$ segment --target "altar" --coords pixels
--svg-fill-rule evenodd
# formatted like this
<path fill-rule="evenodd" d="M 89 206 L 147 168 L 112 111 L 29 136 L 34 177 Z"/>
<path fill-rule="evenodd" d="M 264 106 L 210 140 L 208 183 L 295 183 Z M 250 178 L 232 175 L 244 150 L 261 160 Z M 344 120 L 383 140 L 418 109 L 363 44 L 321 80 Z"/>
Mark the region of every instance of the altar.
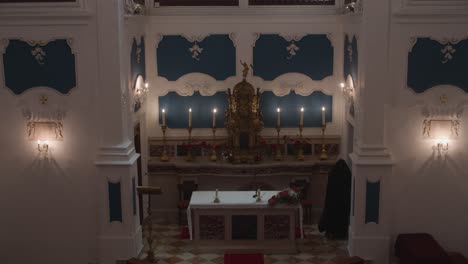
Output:
<path fill-rule="evenodd" d="M 219 203 L 214 203 L 215 191 L 195 191 L 192 195 L 187 211 L 190 237 L 194 241 L 197 248 L 203 251 L 232 251 L 249 252 L 253 251 L 265 253 L 293 253 L 297 252 L 296 243 L 296 228 L 302 229 L 302 205 L 276 205 L 271 208 L 268 204 L 268 200 L 271 196 L 276 195 L 279 191 L 261 191 L 262 200 L 257 202 L 253 191 L 218 191 Z"/>

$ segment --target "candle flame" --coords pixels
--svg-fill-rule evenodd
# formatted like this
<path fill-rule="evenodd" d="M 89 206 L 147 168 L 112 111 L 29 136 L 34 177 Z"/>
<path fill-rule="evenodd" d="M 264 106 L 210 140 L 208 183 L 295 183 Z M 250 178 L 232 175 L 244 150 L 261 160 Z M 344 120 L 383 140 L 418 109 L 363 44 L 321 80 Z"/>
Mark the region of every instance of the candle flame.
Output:
<path fill-rule="evenodd" d="M 324 107 L 322 107 L 322 111 L 325 111 L 327 109 Z"/>
<path fill-rule="evenodd" d="M 217 109 L 215 107 L 213 110 L 213 113 L 216 113 L 217 111 Z"/>
<path fill-rule="evenodd" d="M 277 108 L 277 112 L 279 113 L 281 111 L 280 108 Z"/>
<path fill-rule="evenodd" d="M 303 111 L 304 113 L 304 108 L 303 107 L 300 109 L 302 113 Z"/>
<path fill-rule="evenodd" d="M 163 107 L 162 112 L 165 113 L 165 109 Z"/>
<path fill-rule="evenodd" d="M 193 109 L 189 108 L 189 112 L 192 112 L 192 110 Z"/>

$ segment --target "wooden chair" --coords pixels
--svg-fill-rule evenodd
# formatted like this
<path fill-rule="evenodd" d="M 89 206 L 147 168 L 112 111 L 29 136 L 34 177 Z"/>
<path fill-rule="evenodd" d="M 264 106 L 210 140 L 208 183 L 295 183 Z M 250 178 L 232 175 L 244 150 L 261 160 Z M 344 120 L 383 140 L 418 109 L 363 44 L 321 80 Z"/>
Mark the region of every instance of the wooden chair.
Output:
<path fill-rule="evenodd" d="M 290 187 L 294 189 L 298 190 L 300 202 L 303 208 L 303 223 L 306 224 L 312 224 L 312 202 L 308 197 L 308 191 L 310 183 L 305 179 L 293 179 L 290 183 Z"/>
<path fill-rule="evenodd" d="M 179 198 L 178 205 L 177 203 L 179 218 L 179 225 L 186 224 L 187 224 L 187 218 L 186 211 L 190 202 L 191 197 L 193 192 L 197 190 L 198 186 L 194 181 L 185 181 L 183 182 L 178 184 Z"/>

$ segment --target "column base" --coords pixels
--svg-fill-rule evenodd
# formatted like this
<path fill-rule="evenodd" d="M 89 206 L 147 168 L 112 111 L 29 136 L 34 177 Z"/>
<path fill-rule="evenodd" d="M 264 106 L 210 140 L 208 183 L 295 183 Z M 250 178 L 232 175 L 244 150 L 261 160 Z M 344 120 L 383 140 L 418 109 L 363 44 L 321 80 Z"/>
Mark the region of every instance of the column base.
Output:
<path fill-rule="evenodd" d="M 374 236 L 370 235 L 360 236 L 354 234 L 350 227 L 349 234 L 348 249 L 350 256 L 358 256 L 374 264 L 390 264 L 390 237 L 386 236 Z"/>
<path fill-rule="evenodd" d="M 98 237 L 99 247 L 99 254 L 100 252 L 99 261 L 100 264 L 115 264 L 117 260 L 126 260 L 139 255 L 143 251 L 142 229 L 140 225 L 135 233 L 131 236 L 114 236 Z"/>

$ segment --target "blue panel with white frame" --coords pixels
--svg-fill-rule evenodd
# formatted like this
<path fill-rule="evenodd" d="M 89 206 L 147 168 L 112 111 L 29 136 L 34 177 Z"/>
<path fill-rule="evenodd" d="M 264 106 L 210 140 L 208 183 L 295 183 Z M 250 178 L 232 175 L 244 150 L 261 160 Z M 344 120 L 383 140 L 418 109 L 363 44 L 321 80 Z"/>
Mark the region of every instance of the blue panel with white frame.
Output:
<path fill-rule="evenodd" d="M 465 70 L 468 69 L 468 38 L 457 42 L 441 42 L 428 38 L 417 38 L 415 43 L 408 55 L 407 86 L 417 93 L 422 93 L 435 86 L 442 85 L 451 85 L 459 88 L 468 93 L 468 75 Z"/>
<path fill-rule="evenodd" d="M 175 81 L 184 75 L 191 73 L 203 73 L 211 76 L 217 80 L 223 80 L 236 75 L 236 50 L 234 44 L 228 35 L 212 35 L 208 36 L 199 42 L 191 42 L 182 36 L 176 35 L 165 35 L 159 44 L 157 50 L 157 59 L 158 75 L 171 81 Z"/>
<path fill-rule="evenodd" d="M 354 86 L 356 87 L 358 75 L 358 47 L 357 40 L 356 36 L 353 36 L 351 40 L 347 34 L 345 35 L 344 48 L 344 80 L 345 78 L 345 81 L 349 74 L 352 77 Z"/>
<path fill-rule="evenodd" d="M 279 35 L 273 34 L 262 34 L 256 42 L 253 52 L 253 63 L 254 75 L 266 80 L 270 81 L 285 73 L 301 73 L 308 76 L 314 80 L 322 80 L 327 77 L 333 75 L 334 50 L 331 42 L 325 34 L 306 35 L 298 41 L 288 41 Z"/>
<path fill-rule="evenodd" d="M 22 40 L 16 39 L 10 39 L 3 56 L 5 83 L 6 87 L 10 89 L 14 94 L 18 95 L 29 89 L 37 87 L 47 87 L 55 90 L 63 94 L 68 94 L 70 90 L 76 86 L 75 56 L 72 51 L 66 39 L 59 39 L 51 41 L 46 44 L 36 43 L 32 44 Z"/>
<path fill-rule="evenodd" d="M 137 44 L 137 39 L 134 38 L 133 41 L 131 49 L 131 59 L 130 57 L 131 63 L 130 62 L 131 73 L 132 87 L 134 90 L 138 76 L 142 76 L 143 80 L 146 80 L 146 76 L 145 55 L 145 40 L 143 36 L 142 35 L 140 42 L 140 44 Z"/>

